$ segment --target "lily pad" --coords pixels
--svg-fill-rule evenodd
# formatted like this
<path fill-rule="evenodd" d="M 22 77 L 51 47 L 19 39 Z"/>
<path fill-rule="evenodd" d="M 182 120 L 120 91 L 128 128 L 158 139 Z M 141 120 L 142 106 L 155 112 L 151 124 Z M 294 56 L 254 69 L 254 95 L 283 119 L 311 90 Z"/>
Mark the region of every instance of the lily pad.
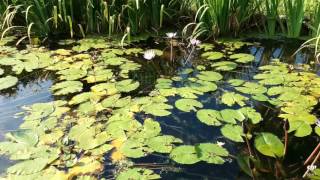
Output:
<path fill-rule="evenodd" d="M 215 126 L 220 126 L 221 124 L 220 119 L 221 121 L 222 117 L 219 111 L 208 109 L 202 109 L 197 112 L 197 118 L 202 122 L 208 125 Z"/>
<path fill-rule="evenodd" d="M 254 143 L 255 147 L 258 151 L 264 155 L 272 157 L 282 157 L 284 154 L 284 146 L 280 139 L 278 137 L 271 133 L 263 132 L 264 133 L 260 133 L 255 139 Z"/>
<path fill-rule="evenodd" d="M 228 151 L 224 148 L 216 144 L 208 143 L 202 143 L 195 146 L 196 151 L 198 154 L 200 160 L 213 164 L 222 164 L 226 161 L 222 158 L 224 157 L 227 157 L 229 155 Z"/>
<path fill-rule="evenodd" d="M 248 63 L 254 61 L 255 57 L 253 55 L 249 54 L 241 53 L 237 53 L 239 54 L 234 54 L 230 56 L 231 59 L 235 59 L 236 62 L 241 63 Z"/>
<path fill-rule="evenodd" d="M 5 76 L 7 77 L 0 78 L 0 90 L 2 90 L 10 88 L 14 86 L 18 83 L 18 78 L 17 78 L 13 76 Z"/>
<path fill-rule="evenodd" d="M 201 80 L 208 81 L 218 81 L 222 79 L 224 77 L 221 74 L 213 71 L 201 71 L 199 75 L 196 76 Z"/>
<path fill-rule="evenodd" d="M 194 164 L 200 161 L 200 159 L 198 157 L 196 149 L 194 146 L 184 145 L 174 148 L 170 154 L 170 158 L 177 162 L 177 163 L 184 164 Z"/>
<path fill-rule="evenodd" d="M 82 91 L 83 85 L 80 81 L 65 81 L 58 83 L 52 86 L 51 88 L 52 92 L 53 90 L 55 95 L 65 95 Z"/>
<path fill-rule="evenodd" d="M 196 111 L 198 110 L 195 108 L 201 108 L 203 107 L 202 103 L 196 100 L 192 99 L 180 99 L 175 102 L 175 106 L 180 110 L 185 112 Z"/>
<path fill-rule="evenodd" d="M 221 132 L 223 135 L 225 137 L 233 141 L 238 142 L 244 142 L 243 138 L 242 137 L 244 136 L 243 129 L 241 126 L 235 125 L 227 124 L 221 128 Z"/>

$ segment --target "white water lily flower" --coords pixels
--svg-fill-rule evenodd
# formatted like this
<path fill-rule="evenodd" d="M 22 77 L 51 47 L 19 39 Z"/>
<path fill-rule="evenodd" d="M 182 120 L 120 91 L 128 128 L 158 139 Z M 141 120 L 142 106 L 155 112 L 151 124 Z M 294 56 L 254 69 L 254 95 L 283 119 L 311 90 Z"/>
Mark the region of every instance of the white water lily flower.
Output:
<path fill-rule="evenodd" d="M 217 145 L 221 147 L 225 145 L 225 143 L 223 142 L 217 141 Z"/>
<path fill-rule="evenodd" d="M 168 38 L 172 38 L 171 39 L 176 37 L 177 33 L 175 31 L 174 33 L 170 32 L 171 33 L 166 33 L 166 35 Z"/>
<path fill-rule="evenodd" d="M 197 46 L 200 45 L 201 41 L 194 38 L 190 40 L 190 42 L 193 46 Z"/>
<path fill-rule="evenodd" d="M 312 172 L 313 171 L 318 167 L 315 165 L 310 165 L 306 167 L 308 168 L 307 169 Z"/>
<path fill-rule="evenodd" d="M 155 56 L 156 55 L 154 50 L 148 50 L 144 52 L 144 58 L 148 60 L 150 60 L 154 58 Z"/>

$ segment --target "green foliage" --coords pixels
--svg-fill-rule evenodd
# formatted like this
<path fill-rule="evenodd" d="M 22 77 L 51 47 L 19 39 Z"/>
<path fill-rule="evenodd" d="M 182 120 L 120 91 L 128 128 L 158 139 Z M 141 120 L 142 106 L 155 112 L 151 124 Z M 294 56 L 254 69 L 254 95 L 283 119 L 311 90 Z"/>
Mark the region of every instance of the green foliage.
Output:
<path fill-rule="evenodd" d="M 17 78 L 13 76 L 5 76 L 7 77 L 0 78 L 0 90 L 2 90 L 7 89 L 16 85 L 18 81 L 18 78 Z"/>
<path fill-rule="evenodd" d="M 255 139 L 254 144 L 256 149 L 261 153 L 267 156 L 274 157 L 282 157 L 284 154 L 284 146 L 283 144 L 278 137 L 273 134 L 269 133 L 260 133 Z"/>

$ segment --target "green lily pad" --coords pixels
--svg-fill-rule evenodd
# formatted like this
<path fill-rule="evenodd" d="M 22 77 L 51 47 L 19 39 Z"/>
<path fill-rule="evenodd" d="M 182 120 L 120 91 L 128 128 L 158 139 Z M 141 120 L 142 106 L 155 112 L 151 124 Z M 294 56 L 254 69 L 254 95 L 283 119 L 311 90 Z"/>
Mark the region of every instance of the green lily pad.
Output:
<path fill-rule="evenodd" d="M 243 138 L 242 137 L 244 136 L 243 129 L 241 126 L 235 125 L 227 124 L 221 128 L 221 132 L 223 135 L 225 137 L 235 142 L 244 142 Z"/>
<path fill-rule="evenodd" d="M 19 130 L 17 131 L 8 133 L 6 136 L 13 141 L 16 141 L 14 142 L 25 144 L 29 146 L 35 146 L 37 144 L 39 139 L 37 134 L 31 130 Z"/>
<path fill-rule="evenodd" d="M 276 136 L 275 135 L 270 133 L 264 132 L 265 133 L 260 133 L 255 139 L 254 143 L 255 147 L 258 151 L 264 155 L 272 157 L 282 157 L 284 154 L 284 146 L 280 139 Z"/>
<path fill-rule="evenodd" d="M 220 119 L 221 121 L 222 117 L 219 111 L 208 109 L 202 109 L 197 112 L 197 118 L 202 122 L 208 125 L 215 126 L 220 126 L 221 124 Z"/>
<path fill-rule="evenodd" d="M 224 157 L 227 157 L 229 155 L 228 151 L 224 148 L 216 144 L 208 143 L 202 143 L 195 146 L 196 152 L 198 153 L 199 159 L 208 163 L 215 164 L 222 164 L 226 161 L 222 158 Z"/>
<path fill-rule="evenodd" d="M 155 174 L 152 170 L 140 168 L 134 168 L 121 172 L 120 173 L 116 178 L 116 180 L 149 180 L 160 179 L 161 177 L 157 174 Z"/>
<path fill-rule="evenodd" d="M 232 92 L 225 92 L 222 96 L 221 100 L 223 101 L 221 102 L 231 107 L 232 106 L 235 104 L 237 104 L 241 106 L 244 106 L 245 105 L 245 101 L 249 99 L 248 98 L 239 94 Z"/>
<path fill-rule="evenodd" d="M 221 120 L 228 123 L 232 124 L 236 124 L 237 123 L 236 120 L 240 121 L 241 123 L 245 118 L 245 117 L 240 110 L 227 109 L 223 109 L 225 110 L 220 111 L 222 119 Z"/>
<path fill-rule="evenodd" d="M 65 95 L 82 91 L 83 85 L 80 81 L 64 81 L 53 85 L 51 88 L 52 91 L 54 91 L 54 95 Z"/>
<path fill-rule="evenodd" d="M 170 158 L 177 162 L 177 163 L 184 164 L 194 164 L 200 161 L 200 159 L 198 157 L 196 149 L 194 146 L 184 145 L 174 148 L 170 154 Z"/>
<path fill-rule="evenodd" d="M 230 59 L 236 59 L 235 61 L 239 63 L 248 63 L 254 61 L 255 57 L 253 55 L 249 54 L 241 53 L 237 53 L 239 54 L 234 54 L 230 56 Z"/>
<path fill-rule="evenodd" d="M 147 144 L 153 151 L 161 153 L 170 153 L 172 151 L 173 147 L 173 143 L 182 143 L 182 140 L 176 138 L 172 136 L 166 135 L 162 136 L 160 136 L 154 137 L 148 140 L 147 143 Z"/>
<path fill-rule="evenodd" d="M 211 65 L 211 67 L 215 68 L 215 70 L 220 71 L 229 71 L 233 70 L 237 68 L 237 64 L 233 62 L 227 61 L 220 61 L 222 62 L 217 62 Z"/>
<path fill-rule="evenodd" d="M 192 99 L 180 99 L 175 102 L 175 106 L 180 110 L 185 112 L 196 111 L 198 110 L 195 108 L 201 108 L 203 107 L 202 103 L 196 100 Z"/>
<path fill-rule="evenodd" d="M 200 74 L 197 75 L 197 78 L 201 80 L 208 81 L 218 81 L 222 79 L 224 77 L 221 74 L 213 71 L 201 71 Z"/>
<path fill-rule="evenodd" d="M 7 77 L 0 78 L 0 90 L 2 90 L 10 88 L 14 86 L 18 83 L 18 78 L 17 78 L 13 76 L 5 76 Z"/>

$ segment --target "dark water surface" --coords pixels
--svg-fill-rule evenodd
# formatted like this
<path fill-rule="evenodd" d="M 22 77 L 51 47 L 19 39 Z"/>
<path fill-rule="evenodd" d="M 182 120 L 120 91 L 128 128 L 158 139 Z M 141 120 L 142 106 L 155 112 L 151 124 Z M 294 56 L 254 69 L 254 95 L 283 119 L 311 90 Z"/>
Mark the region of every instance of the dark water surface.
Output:
<path fill-rule="evenodd" d="M 0 140 L 4 139 L 5 133 L 16 130 L 23 121 L 22 116 L 15 118 L 16 114 L 22 111 L 21 107 L 37 103 L 55 100 L 49 89 L 52 84 L 54 79 L 46 74 L 37 72 L 20 78 L 19 84 L 15 90 L 6 91 L 0 94 Z M 147 157 L 135 160 L 137 166 L 146 167 L 160 173 L 163 179 L 196 179 L 248 179 L 240 170 L 235 159 L 228 159 L 224 165 L 213 165 L 205 163 L 198 163 L 195 165 L 176 165 L 171 162 L 168 157 L 158 154 L 154 154 Z M 256 58 L 252 64 L 239 68 L 233 72 L 224 73 L 224 80 L 236 78 L 251 80 L 253 75 L 257 73 L 257 67 L 268 64 L 273 59 L 279 58 L 284 62 L 290 63 L 296 66 L 303 63 L 309 63 L 314 60 L 313 55 L 307 49 L 294 55 L 294 52 L 298 49 L 302 42 L 291 40 L 281 40 L 277 41 L 271 40 L 259 40 L 260 44 L 246 47 L 241 50 L 241 52 L 254 54 Z M 183 140 L 185 144 L 191 144 L 222 141 L 226 143 L 225 147 L 229 150 L 230 154 L 235 155 L 240 152 L 242 148 L 235 144 L 222 138 L 219 128 L 210 127 L 197 120 L 195 113 L 185 113 L 173 108 L 172 115 L 165 117 L 158 117 L 154 118 L 161 124 L 163 134 L 173 135 Z M 179 61 L 171 62 L 166 54 L 170 50 L 166 49 L 164 56 L 153 61 L 146 61 L 139 59 L 136 60 L 143 65 L 141 69 L 133 74 L 131 74 L 132 78 L 140 82 L 138 97 L 149 93 L 154 87 L 156 79 L 162 76 L 172 76 L 177 75 L 186 68 L 195 67 L 194 65 L 199 63 L 196 57 L 187 64 L 179 63 L 184 61 L 183 53 L 178 50 L 174 57 Z M 226 107 L 218 103 L 219 99 L 216 98 L 219 92 L 212 93 L 208 93 L 198 98 L 204 105 L 204 108 L 222 109 Z M 0 172 L 4 173 L 7 167 L 12 163 L 4 157 L 0 157 Z M 252 101 L 252 105 L 259 111 L 265 111 L 264 107 Z M 106 169 L 105 176 L 110 175 L 112 166 L 110 167 L 106 164 Z M 172 96 L 169 100 L 170 104 L 174 104 L 176 98 Z M 178 87 L 184 85 L 180 82 L 174 85 Z M 137 119 L 141 119 L 143 115 L 138 114 Z"/>

